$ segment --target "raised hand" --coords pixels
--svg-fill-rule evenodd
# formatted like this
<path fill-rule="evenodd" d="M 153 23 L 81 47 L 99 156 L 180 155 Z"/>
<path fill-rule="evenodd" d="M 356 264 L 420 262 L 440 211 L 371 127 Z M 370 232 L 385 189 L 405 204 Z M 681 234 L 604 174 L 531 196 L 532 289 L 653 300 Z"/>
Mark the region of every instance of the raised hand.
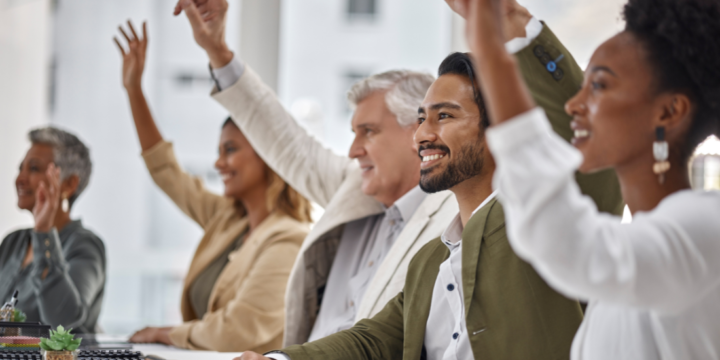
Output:
<path fill-rule="evenodd" d="M 174 11 L 174 15 L 178 15 L 184 11 L 191 25 L 196 43 L 207 52 L 212 68 L 220 68 L 228 64 L 233 59 L 233 54 L 229 49 L 225 41 L 225 34 L 228 5 L 227 0 L 179 0 Z"/>
<path fill-rule="evenodd" d="M 60 202 L 60 188 L 61 184 L 60 177 L 61 169 L 52 164 L 47 167 L 46 174 L 46 181 L 41 181 L 36 191 L 35 198 L 35 204 L 32 211 L 34 217 L 35 223 L 34 231 L 42 233 L 46 233 L 51 230 L 55 219 L 56 212 Z"/>
<path fill-rule="evenodd" d="M 522 6 L 515 0 L 495 0 L 497 10 L 499 11 L 502 31 L 502 38 L 506 42 L 514 38 L 526 36 L 525 31 L 527 24 L 532 17 L 528 10 Z M 471 16 L 470 12 L 470 8 L 472 0 L 445 0 L 451 9 L 466 20 Z"/>
<path fill-rule="evenodd" d="M 508 27 L 512 28 L 512 24 L 518 25 L 522 10 L 529 16 L 528 10 L 514 8 L 509 12 L 508 4 L 515 0 L 464 0 L 467 5 L 467 22 L 466 33 L 468 44 L 472 52 L 478 82 L 482 90 L 491 123 L 495 125 L 534 108 L 534 102 L 517 67 L 514 57 L 507 52 L 505 48 L 506 39 L 513 37 L 505 33 Z"/>
<path fill-rule="evenodd" d="M 131 22 L 128 19 L 127 24 L 132 36 L 129 36 L 121 26 L 117 27 L 127 42 L 127 50 L 124 49 L 117 37 L 113 38 L 121 53 L 123 58 L 123 85 L 128 91 L 133 90 L 140 89 L 142 76 L 144 70 L 148 38 L 147 40 L 146 22 L 142 23 L 142 39 L 138 36 Z"/>

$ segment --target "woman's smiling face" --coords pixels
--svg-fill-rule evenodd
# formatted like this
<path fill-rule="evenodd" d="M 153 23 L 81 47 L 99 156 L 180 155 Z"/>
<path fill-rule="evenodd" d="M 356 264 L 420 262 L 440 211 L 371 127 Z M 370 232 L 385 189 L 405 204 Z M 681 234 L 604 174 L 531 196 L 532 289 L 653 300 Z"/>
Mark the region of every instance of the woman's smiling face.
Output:
<path fill-rule="evenodd" d="M 572 143 L 585 157 L 579 171 L 590 172 L 618 166 L 637 159 L 647 159 L 652 162 L 652 144 L 655 139 L 655 120 L 661 116 L 662 106 L 658 106 L 657 97 L 653 90 L 653 78 L 646 52 L 638 39 L 630 33 L 622 32 L 607 41 L 598 48 L 593 55 L 587 69 L 581 90 L 566 105 L 566 112 L 574 117 L 571 126 L 575 133 Z"/>

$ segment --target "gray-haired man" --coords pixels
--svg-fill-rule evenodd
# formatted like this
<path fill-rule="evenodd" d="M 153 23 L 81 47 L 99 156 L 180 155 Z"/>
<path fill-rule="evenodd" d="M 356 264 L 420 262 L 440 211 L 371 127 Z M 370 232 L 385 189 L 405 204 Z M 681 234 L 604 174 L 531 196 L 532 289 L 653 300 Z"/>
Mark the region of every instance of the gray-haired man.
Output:
<path fill-rule="evenodd" d="M 227 4 L 226 0 L 180 0 L 175 14 L 185 11 L 192 26 L 195 40 L 207 52 L 217 85 L 212 96 L 229 111 L 256 151 L 275 171 L 303 195 L 324 207 L 326 211 L 306 239 L 289 280 L 286 297 L 285 346 L 312 341 L 351 327 L 357 320 L 374 315 L 402 290 L 410 259 L 426 243 L 442 233 L 458 210 L 457 203 L 450 192 L 444 192 L 428 195 L 419 189 L 420 161 L 413 143 L 413 135 L 417 127 L 417 110 L 434 78 L 428 74 L 409 71 L 392 71 L 372 76 L 356 84 L 347 96 L 355 110 L 351 125 L 355 135 L 348 157 L 337 155 L 324 147 L 305 132 L 285 110 L 272 92 L 251 69 L 235 58 L 223 39 Z"/>

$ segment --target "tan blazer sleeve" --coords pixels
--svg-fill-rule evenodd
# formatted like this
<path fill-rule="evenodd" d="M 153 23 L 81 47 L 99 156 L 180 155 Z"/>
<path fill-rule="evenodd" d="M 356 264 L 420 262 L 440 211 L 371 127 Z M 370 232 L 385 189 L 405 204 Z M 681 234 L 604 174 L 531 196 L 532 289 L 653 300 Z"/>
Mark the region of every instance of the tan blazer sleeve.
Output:
<path fill-rule="evenodd" d="M 143 153 L 142 155 L 151 177 L 157 185 L 183 212 L 205 229 L 210 219 L 222 208 L 227 207 L 230 200 L 207 190 L 203 185 L 201 180 L 188 174 L 182 170 L 175 156 L 172 144 L 168 142 L 162 141 Z"/>
<path fill-rule="evenodd" d="M 270 88 L 266 86 L 247 64 L 243 75 L 235 84 L 221 92 L 213 91 L 213 97 L 231 113 L 233 119 L 248 139 L 256 152 L 275 172 L 305 197 L 325 207 L 339 188 L 350 170 L 358 165 L 346 156 L 342 156 L 325 147 L 316 139 L 306 132 L 284 108 Z"/>
<path fill-rule="evenodd" d="M 170 334 L 171 341 L 178 347 L 196 350 L 205 350 L 210 349 L 223 352 L 251 350 L 261 352 L 269 351 L 281 345 L 284 322 L 284 296 L 289 275 L 299 250 L 300 245 L 306 234 L 303 230 L 279 235 L 263 250 L 258 255 L 254 265 L 237 291 L 235 297 L 224 307 L 208 313 L 200 320 L 191 321 L 174 328 Z"/>

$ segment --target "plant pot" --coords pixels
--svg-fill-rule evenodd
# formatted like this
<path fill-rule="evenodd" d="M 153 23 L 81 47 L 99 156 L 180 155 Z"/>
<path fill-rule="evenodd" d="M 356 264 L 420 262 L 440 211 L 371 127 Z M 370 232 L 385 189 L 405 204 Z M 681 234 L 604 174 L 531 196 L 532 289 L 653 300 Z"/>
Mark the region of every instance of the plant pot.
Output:
<path fill-rule="evenodd" d="M 72 351 L 52 351 L 42 350 L 42 360 L 77 360 L 79 351 L 78 350 Z"/>

